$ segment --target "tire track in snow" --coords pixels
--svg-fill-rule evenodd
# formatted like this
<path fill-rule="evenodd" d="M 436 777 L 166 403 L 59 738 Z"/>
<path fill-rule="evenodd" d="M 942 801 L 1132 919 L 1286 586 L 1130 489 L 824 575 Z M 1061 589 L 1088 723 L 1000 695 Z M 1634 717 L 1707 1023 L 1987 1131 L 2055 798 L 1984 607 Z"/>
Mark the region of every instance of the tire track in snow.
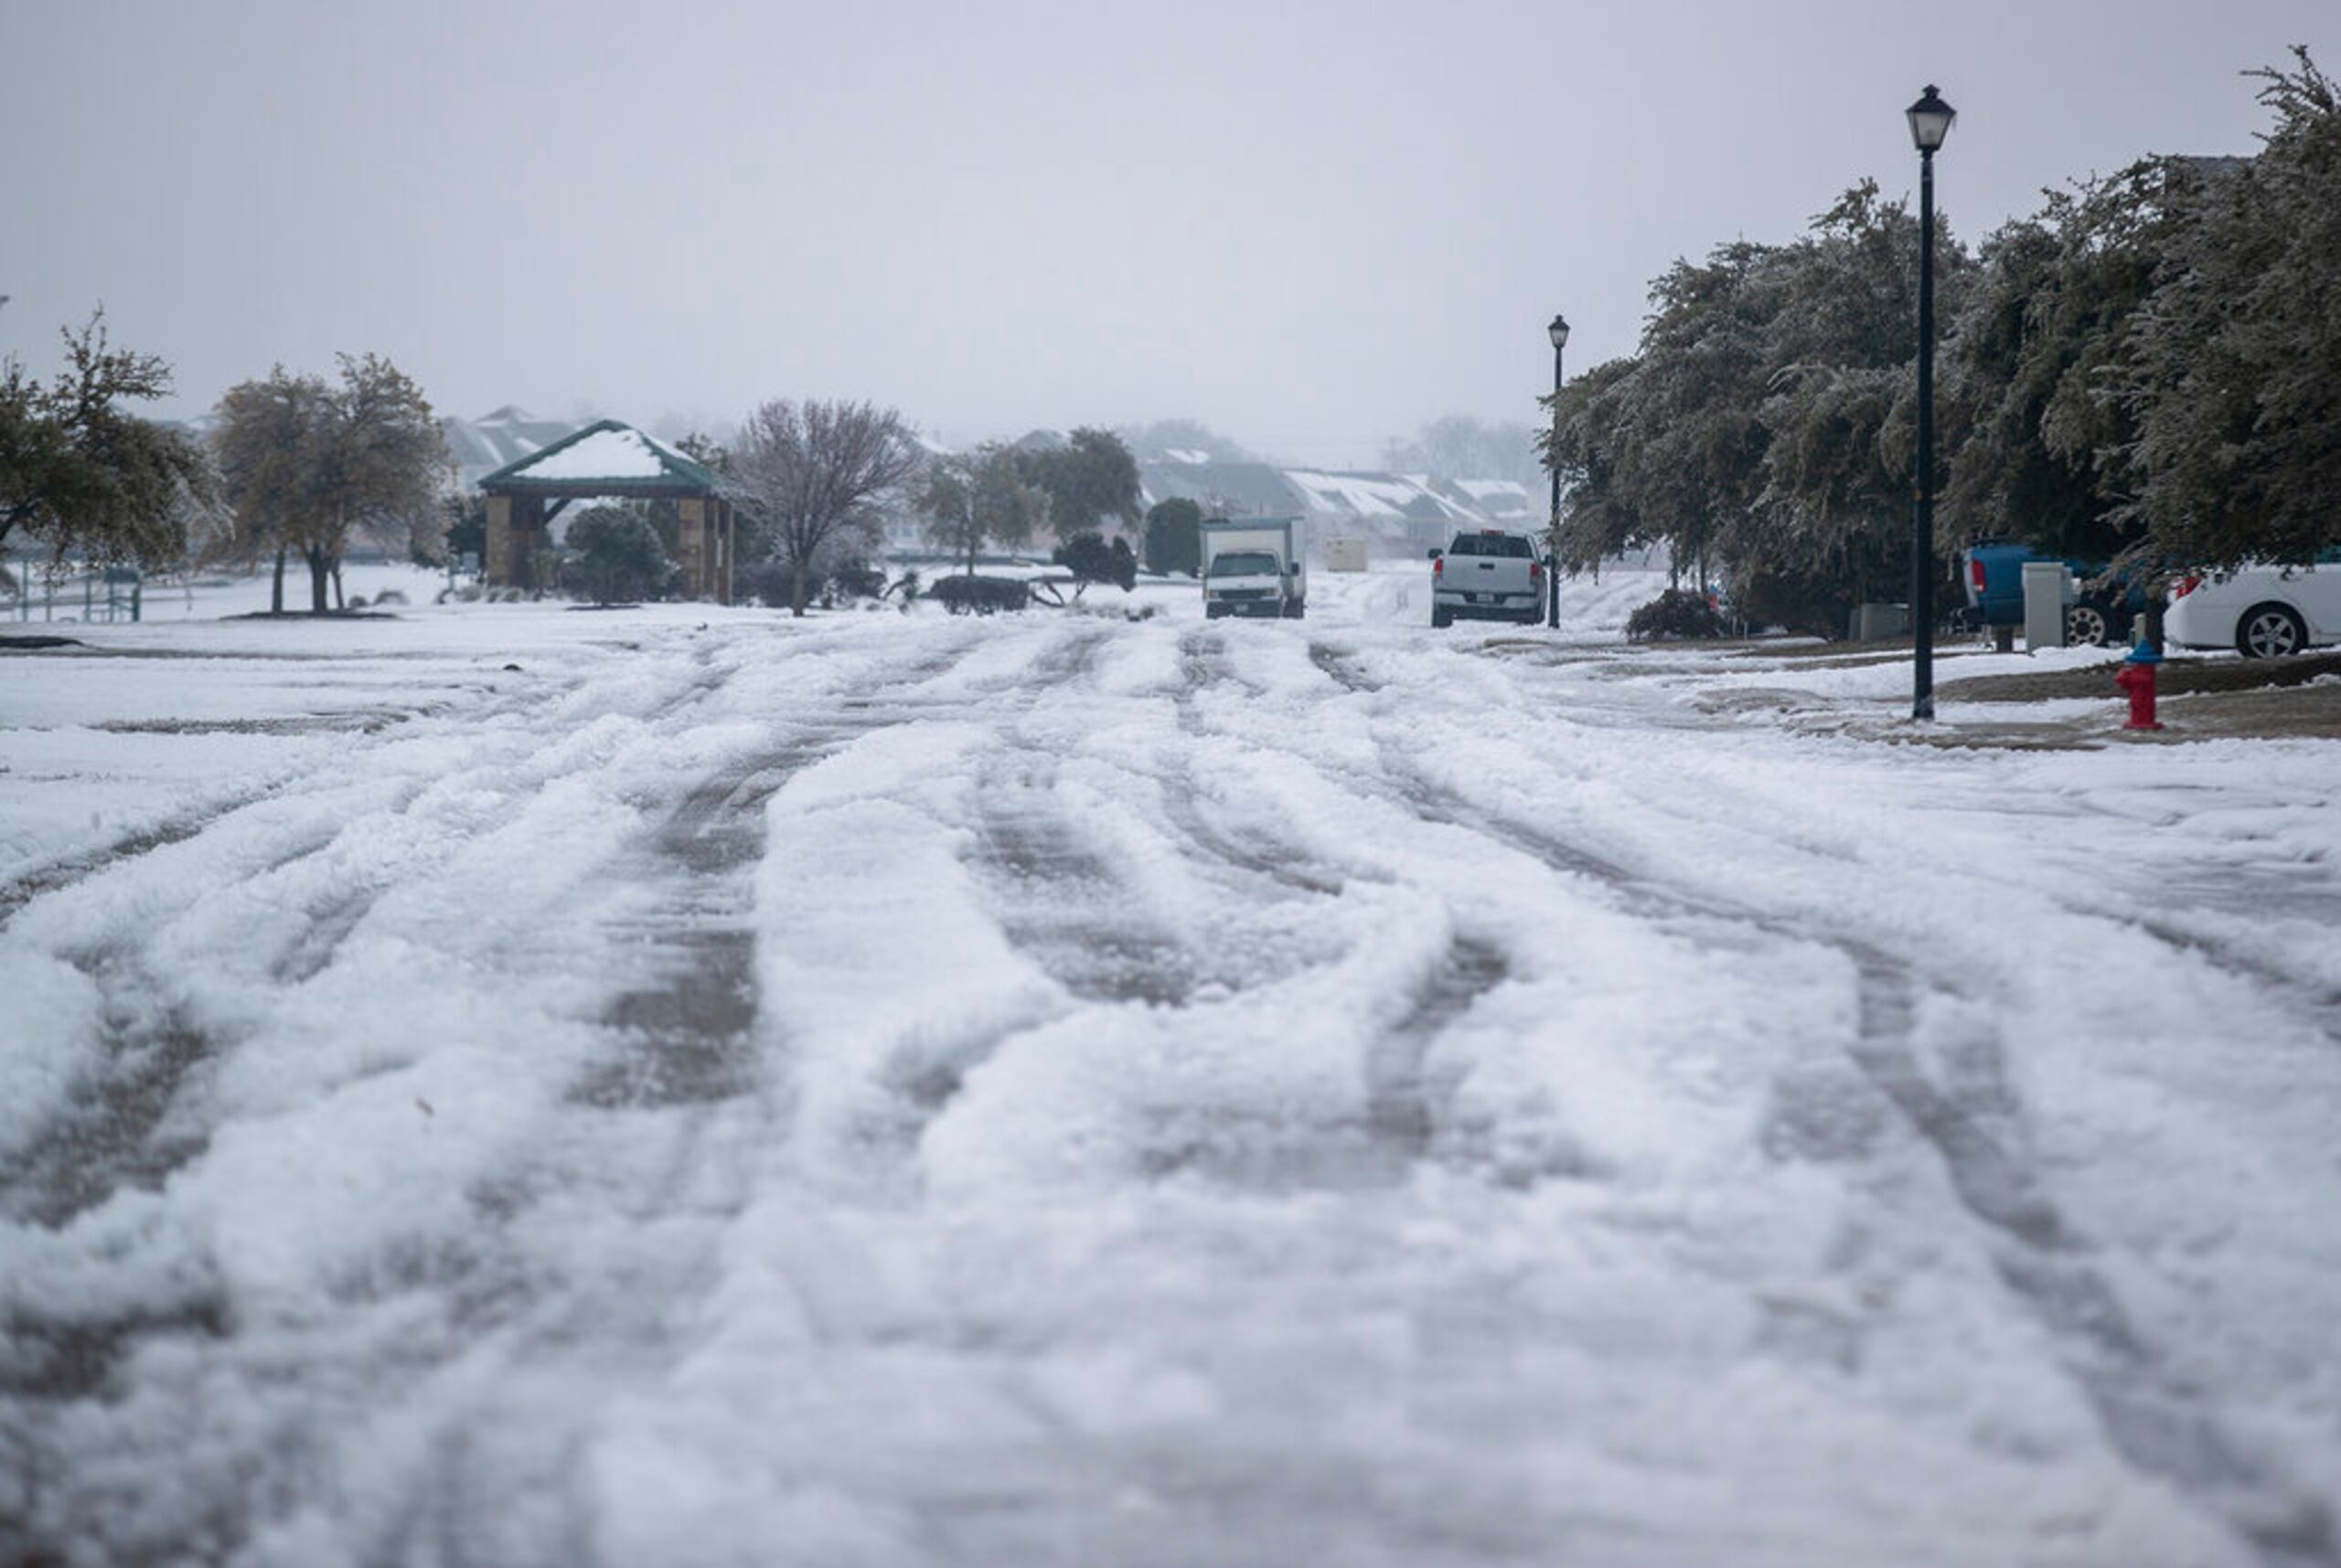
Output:
<path fill-rule="evenodd" d="M 971 858 L 1009 939 L 1077 998 L 1108 1004 L 1133 1001 L 1178 1007 L 1190 999 L 1200 979 L 1194 955 L 1179 944 L 1176 934 L 1149 918 L 1134 891 L 1085 840 L 1057 803 L 1058 759 L 1044 751 L 1029 749 L 993 762 L 978 782 L 977 837 Z"/>
<path fill-rule="evenodd" d="M 1365 673 L 1355 649 L 1311 641 L 1308 650 L 1312 664 L 1349 694 L 1369 695 L 1381 691 L 1386 683 Z"/>
<path fill-rule="evenodd" d="M 604 1014 L 603 1024 L 625 1041 L 618 1054 L 596 1065 L 570 1093 L 581 1103 L 609 1109 L 711 1103 L 754 1092 L 767 1078 L 754 1044 L 757 1003 L 753 913 L 754 868 L 764 853 L 766 804 L 795 776 L 869 734 L 913 721 L 924 709 L 914 694 L 955 668 L 978 645 L 968 637 L 890 676 L 883 670 L 864 686 L 786 721 L 789 737 L 773 749 L 726 767 L 690 784 L 634 860 L 634 880 L 665 886 L 667 894 L 635 927 L 635 940 L 655 951 L 656 979 L 618 995 Z M 700 693 L 702 701 L 736 672 L 728 671 Z"/>
<path fill-rule="evenodd" d="M 28 868 L 0 882 L 0 933 L 5 933 L 16 915 L 35 900 L 198 836 L 248 807 L 296 788 L 321 774 L 315 771 L 292 783 L 232 793 L 200 807 L 124 833 L 108 843 Z M 365 736 L 379 736 L 413 719 L 455 715 L 463 704 L 446 699 L 397 709 L 387 709 L 280 721 L 295 729 L 266 731 L 259 726 L 279 721 L 224 720 L 213 725 L 181 720 L 128 721 L 93 727 L 121 732 L 209 733 L 223 730 L 237 732 L 305 732 L 350 719 L 343 730 Z M 502 699 L 486 703 L 466 716 L 473 723 L 539 709 L 550 697 L 538 684 L 508 697 L 503 687 L 490 684 L 461 686 L 464 692 L 497 694 Z M 296 662 L 317 662 L 313 655 L 245 656 Z M 566 690 L 579 684 L 573 677 L 559 684 Z M 400 656 L 366 656 L 369 661 Z M 124 654 L 120 656 L 155 656 L 144 654 Z"/>
<path fill-rule="evenodd" d="M 103 995 L 102 1030 L 86 1086 L 59 1115 L 30 1140 L 0 1174 L 0 1216 L 56 1230 L 125 1187 L 154 1188 L 208 1147 L 208 1131 L 187 1130 L 161 1136 L 169 1111 L 189 1077 L 217 1054 L 215 1042 L 163 997 L 129 952 L 110 952 L 80 961 Z"/>
<path fill-rule="evenodd" d="M 2133 1321 L 2104 1272 L 2089 1260 L 2094 1245 L 2064 1215 L 2011 1136 L 2025 1113 L 2002 1068 L 2002 1042 L 1994 1030 L 1964 1042 L 1961 1075 L 1946 1085 L 1930 1079 L 1919 1061 L 1915 1034 L 1921 997 L 1954 993 L 1908 961 L 1860 938 L 1673 888 L 1544 828 L 1472 805 L 1384 748 L 1389 773 L 1406 781 L 1405 795 L 1425 818 L 1480 832 L 1547 864 L 1609 887 L 1630 912 L 1659 923 L 1726 922 L 1776 942 L 1823 944 L 1844 954 L 1858 978 L 1859 1026 L 1850 1057 L 1870 1085 L 1936 1156 L 1963 1211 L 1999 1239 L 1991 1253 L 2004 1283 L 2057 1338 L 2064 1368 L 2090 1403 L 2112 1449 L 2135 1469 L 2175 1486 L 2234 1528 L 2272 1566 L 2327 1568 L 2341 1562 L 2341 1539 L 2326 1502 L 2272 1459 L 2250 1453 L 2223 1427 L 2217 1393 L 2194 1384 Z M 1808 1077 L 1787 1086 L 1767 1144 L 1798 1152 L 1817 1147 L 1841 1158 L 1867 1153 L 1874 1124 L 1856 1101 Z"/>
<path fill-rule="evenodd" d="M 509 1368 L 570 1354 L 582 1332 L 631 1354 L 657 1352 L 659 1308 L 628 1314 L 647 1275 L 668 1275 L 698 1255 L 674 1243 L 676 1227 L 704 1232 L 768 1134 L 768 1117 L 722 1114 L 705 1100 L 735 1085 L 699 1068 L 734 1068 L 722 1050 L 754 1017 L 753 989 L 709 986 L 733 966 L 750 982 L 751 934 L 743 923 L 694 947 L 694 934 L 742 888 L 762 848 L 764 802 L 796 771 L 900 718 L 883 711 L 845 711 L 825 698 L 775 750 L 686 788 L 644 843 L 642 869 L 674 879 L 681 892 L 672 924 L 656 934 L 689 955 L 668 997 L 689 998 L 688 1017 L 657 1017 L 659 997 L 622 998 L 615 1010 L 704 1053 L 625 1104 L 675 1115 L 631 1124 L 623 1143 L 609 1145 L 584 1123 L 555 1120 L 531 1136 L 545 1147 L 467 1189 L 478 1218 L 471 1230 L 378 1256 L 336 1285 L 337 1337 L 364 1341 L 434 1296 L 460 1339 L 389 1350 L 405 1380 L 431 1382 L 450 1346 Z M 209 1360 L 222 1372 L 250 1373 L 258 1444 L 278 1441 L 313 1417 L 298 1390 L 270 1391 L 263 1366 L 284 1347 L 247 1346 L 216 1287 L 191 1278 L 167 1304 L 152 1297 L 121 1311 L 101 1304 L 59 1315 L 13 1305 L 0 1326 L 0 1562 L 61 1560 L 62 1541 L 87 1541 L 110 1507 L 102 1491 L 70 1476 L 71 1451 L 48 1429 L 45 1411 L 102 1390 L 128 1355 L 157 1339 L 198 1335 L 227 1342 Z M 144 947 L 127 935 L 123 949 L 92 955 L 108 1002 L 106 1055 L 119 1063 L 97 1092 L 82 1095 L 28 1161 L 13 1162 L 0 1198 L 28 1221 L 66 1221 L 127 1184 L 149 1185 L 203 1149 L 208 1128 L 183 1138 L 168 1118 L 184 1085 L 230 1043 L 207 1040 L 165 1006 L 137 967 Z M 117 1544 L 136 1558 L 201 1536 L 225 1557 L 273 1512 L 264 1488 L 282 1480 L 283 1462 L 257 1447 L 164 1510 L 125 1526 Z M 449 1419 L 422 1480 L 387 1481 L 411 1492 L 416 1531 L 399 1537 L 410 1546 L 476 1539 L 484 1496 L 445 1483 L 470 1473 L 461 1416 Z M 309 922 L 273 965 L 273 983 L 289 987 L 321 969 L 372 902 L 371 893 L 315 901 Z M 535 1219 L 540 1198 L 604 1190 L 617 1205 L 593 1255 L 551 1264 L 541 1234 L 576 1222 L 559 1214 Z M 12 1539 L 5 1499 L 13 1470 L 29 1488 L 62 1462 L 38 1517 L 48 1533 Z M 332 847 L 332 831 L 287 845 L 255 874 L 279 872 Z M 956 664 L 965 647 L 911 667 L 906 679 L 880 679 L 874 690 L 920 684 Z M 677 705 L 699 709 L 730 677 L 698 678 Z M 673 1278 L 652 1300 L 690 1300 L 689 1282 Z M 266 1330 L 281 1339 L 308 1331 L 282 1322 Z"/>
<path fill-rule="evenodd" d="M 1155 1108 L 1141 1148 L 1141 1167 L 1151 1179 L 1200 1177 L 1224 1185 L 1278 1192 L 1303 1189 L 1358 1190 L 1400 1185 L 1423 1160 L 1471 1161 L 1470 1136 L 1451 1111 L 1456 1083 L 1427 1068 L 1430 1049 L 1447 1029 L 1509 976 L 1509 966 L 1500 952 L 1485 944 L 1459 937 L 1407 997 L 1403 1014 L 1362 1044 L 1360 1104 L 1317 1115 L 1289 1104 L 1272 1111 L 1192 1104 Z"/>
<path fill-rule="evenodd" d="M 1078 998 L 1108 1005 L 1137 1001 L 1184 1009 L 1205 984 L 1234 992 L 1279 977 L 1232 970 L 1178 943 L 1173 933 L 1105 929 L 1128 918 L 1134 894 L 1075 827 L 1057 792 L 1060 748 L 1021 721 L 1010 727 L 1017 749 L 993 763 L 978 790 L 981 816 L 976 854 L 1010 939 Z M 1180 1174 L 1276 1189 L 1387 1185 L 1429 1153 L 1448 1117 L 1443 1106 L 1453 1087 L 1431 1083 L 1425 1063 L 1433 1040 L 1509 974 L 1503 955 L 1487 944 L 1459 938 L 1389 1026 L 1363 1046 L 1363 1107 L 1324 1115 L 1251 1113 L 1186 1105 L 1163 1108 L 1141 1164 L 1156 1179 Z M 1168 759 L 1158 776 L 1163 819 L 1191 868 L 1227 880 L 1239 907 L 1338 896 L 1344 878 L 1309 860 L 1294 845 L 1224 827 L 1212 819 L 1191 758 Z M 1222 636 L 1207 630 L 1182 636 L 1180 659 L 1189 679 L 1177 697 L 1180 729 L 1192 738 L 1204 731 L 1194 699 L 1201 691 L 1243 679 L 1232 673 Z M 1061 690 L 1086 673 L 1087 659 L 1051 664 L 1047 690 Z"/>

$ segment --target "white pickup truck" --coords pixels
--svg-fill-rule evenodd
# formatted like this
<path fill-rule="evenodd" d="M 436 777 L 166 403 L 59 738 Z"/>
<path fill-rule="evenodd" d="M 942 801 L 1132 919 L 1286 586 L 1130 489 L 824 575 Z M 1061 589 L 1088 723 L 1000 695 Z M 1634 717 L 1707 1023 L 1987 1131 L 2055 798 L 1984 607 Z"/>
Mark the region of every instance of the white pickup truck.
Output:
<path fill-rule="evenodd" d="M 1307 587 L 1305 524 L 1299 518 L 1206 519 L 1202 528 L 1203 588 L 1206 619 L 1233 615 L 1298 618 L 1305 616 Z"/>
<path fill-rule="evenodd" d="M 1432 626 L 1444 629 L 1456 619 L 1492 619 L 1536 625 L 1543 618 L 1546 585 L 1545 569 L 1530 537 L 1497 529 L 1458 531 L 1444 552 L 1434 548 L 1428 553 L 1433 564 Z"/>

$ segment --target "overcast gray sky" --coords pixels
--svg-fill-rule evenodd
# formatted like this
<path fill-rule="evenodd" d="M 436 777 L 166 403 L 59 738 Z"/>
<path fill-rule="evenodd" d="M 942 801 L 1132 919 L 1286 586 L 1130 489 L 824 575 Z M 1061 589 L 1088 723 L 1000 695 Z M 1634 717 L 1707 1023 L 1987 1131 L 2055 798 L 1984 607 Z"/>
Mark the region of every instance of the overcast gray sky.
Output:
<path fill-rule="evenodd" d="M 588 405 L 646 424 L 679 412 L 729 421 L 768 396 L 872 398 L 948 440 L 1186 414 L 1294 462 L 1369 464 L 1381 443 L 1444 412 L 1528 421 L 1552 371 L 1544 323 L 1566 312 L 1572 371 L 1632 350 L 1653 274 L 1727 239 L 1787 240 L 1858 178 L 1914 194 L 1918 169 L 1900 112 L 1931 80 L 1962 116 L 1937 168 L 1941 207 L 1967 239 L 2037 206 L 2040 188 L 2152 152 L 2245 153 L 2267 120 L 2241 73 L 2304 43 L 2341 71 L 2341 5 L 2332 0 L 1980 0 L 1972 5 L 1790 0 L 1768 5 L 1449 3 L 851 4 L 164 4 L 0 0 L 1 349 L 51 366 L 57 329 L 102 300 L 117 338 L 174 363 L 184 416 L 273 364 L 325 370 L 337 349 L 387 353 L 445 411 L 475 416 L 510 400 L 557 416 Z"/>

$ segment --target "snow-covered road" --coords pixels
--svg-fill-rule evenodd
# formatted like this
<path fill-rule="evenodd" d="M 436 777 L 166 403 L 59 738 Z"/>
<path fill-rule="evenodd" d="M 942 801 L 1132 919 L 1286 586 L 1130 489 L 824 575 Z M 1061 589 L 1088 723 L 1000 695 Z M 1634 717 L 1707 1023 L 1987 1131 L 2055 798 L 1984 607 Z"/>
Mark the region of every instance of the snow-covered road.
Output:
<path fill-rule="evenodd" d="M 1324 581 L 1307 623 L 1204 624 L 1181 594 L 1157 613 L 999 617 L 461 605 L 341 625 L 196 623 L 83 631 L 92 644 L 0 667 L 0 1561 L 283 1564 L 2190 1564 L 2341 1563 L 2341 822 L 2331 741 L 2016 750 L 1897 743 L 1896 668 L 1624 648 L 1615 627 L 1648 581 L 1577 586 L 1566 633 L 1429 632 L 1421 584 L 1398 572 Z"/>

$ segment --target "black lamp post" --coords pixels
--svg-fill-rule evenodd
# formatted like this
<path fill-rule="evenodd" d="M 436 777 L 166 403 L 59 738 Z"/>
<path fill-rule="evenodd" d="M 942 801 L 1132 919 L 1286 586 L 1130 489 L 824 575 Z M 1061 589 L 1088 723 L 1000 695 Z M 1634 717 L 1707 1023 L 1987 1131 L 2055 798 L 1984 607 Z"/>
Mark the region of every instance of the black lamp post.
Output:
<path fill-rule="evenodd" d="M 1914 720 L 1931 720 L 1934 716 L 1932 667 L 1934 557 L 1933 539 L 1934 434 L 1933 421 L 1934 265 L 1932 158 L 1945 140 L 1956 114 L 1930 83 L 1907 113 L 1913 140 L 1921 158 L 1917 435 L 1910 598 L 1914 636 Z"/>
<path fill-rule="evenodd" d="M 1557 555 L 1560 488 L 1559 473 L 1556 461 L 1552 464 L 1546 571 L 1548 598 L 1547 627 L 1556 629 L 1559 624 L 1558 606 L 1559 574 L 1556 566 Z M 1563 315 L 1556 314 L 1548 325 L 1548 336 L 1554 349 L 1554 390 L 1556 398 L 1563 385 L 1563 351 L 1569 335 L 1569 326 Z M 1556 405 L 1555 416 L 1557 421 L 1558 412 Z"/>

